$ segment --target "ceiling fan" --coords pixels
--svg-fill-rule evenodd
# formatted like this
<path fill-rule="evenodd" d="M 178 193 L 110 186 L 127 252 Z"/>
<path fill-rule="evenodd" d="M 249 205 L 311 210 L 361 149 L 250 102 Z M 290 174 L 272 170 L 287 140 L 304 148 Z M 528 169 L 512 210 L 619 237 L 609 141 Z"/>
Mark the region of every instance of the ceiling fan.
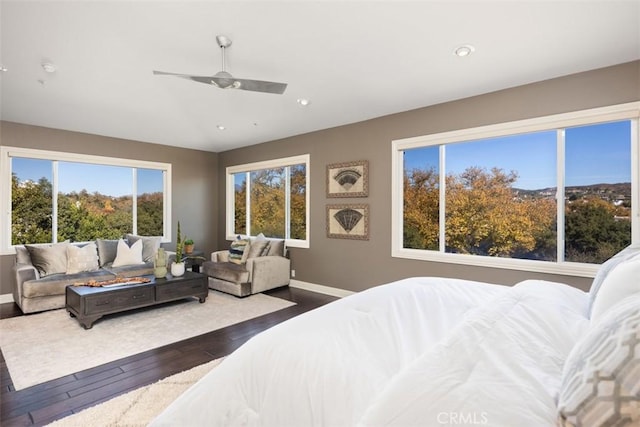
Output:
<path fill-rule="evenodd" d="M 202 83 L 209 84 L 222 89 L 236 89 L 277 94 L 283 94 L 288 84 L 267 81 L 244 79 L 240 79 L 233 77 L 230 73 L 226 71 L 226 56 L 225 51 L 232 43 L 231 39 L 223 35 L 218 35 L 216 38 L 218 44 L 222 51 L 222 70 L 212 76 L 199 76 L 159 71 L 153 70 L 153 75 L 165 75 L 178 77 Z"/>

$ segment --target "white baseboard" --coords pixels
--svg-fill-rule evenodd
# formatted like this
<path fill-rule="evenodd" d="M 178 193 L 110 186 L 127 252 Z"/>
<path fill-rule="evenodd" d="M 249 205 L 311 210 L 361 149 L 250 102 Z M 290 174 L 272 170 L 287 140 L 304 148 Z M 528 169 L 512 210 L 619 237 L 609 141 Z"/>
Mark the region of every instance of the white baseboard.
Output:
<path fill-rule="evenodd" d="M 13 295 L 11 294 L 1 294 L 0 297 L 0 304 L 8 303 L 12 303 L 14 302 Z"/>
<path fill-rule="evenodd" d="M 291 278 L 290 285 L 291 287 L 303 289 L 311 291 L 341 298 L 354 294 L 355 292 L 337 288 L 321 285 L 311 283 L 297 280 Z"/>

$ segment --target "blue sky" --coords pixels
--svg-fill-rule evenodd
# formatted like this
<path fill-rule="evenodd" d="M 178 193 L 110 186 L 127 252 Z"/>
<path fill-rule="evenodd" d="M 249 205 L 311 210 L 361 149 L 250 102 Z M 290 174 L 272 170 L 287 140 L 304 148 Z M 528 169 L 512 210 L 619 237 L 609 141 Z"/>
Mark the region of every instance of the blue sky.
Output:
<path fill-rule="evenodd" d="M 550 131 L 484 140 L 480 142 L 451 144 L 446 147 L 447 172 L 458 174 L 471 166 L 485 167 L 488 171 L 494 166 L 508 172 L 512 170 L 517 171 L 519 178 L 514 187 L 526 189 L 538 189 L 556 186 L 556 160 L 555 131 Z M 630 138 L 630 120 L 566 129 L 566 186 L 602 183 L 630 182 L 631 171 L 629 142 Z M 65 193 L 86 189 L 89 193 L 97 192 L 107 195 L 118 196 L 131 194 L 132 179 L 131 168 L 125 167 L 89 165 L 80 163 L 60 162 L 59 172 L 60 176 L 59 190 Z M 12 169 L 21 180 L 30 179 L 36 181 L 43 176 L 51 180 L 51 161 L 43 160 L 13 158 Z M 406 151 L 405 166 L 410 169 L 438 166 L 438 147 L 428 147 Z M 162 172 L 157 170 L 139 169 L 139 193 L 162 191 Z"/>
<path fill-rule="evenodd" d="M 85 189 L 90 193 L 98 192 L 104 195 L 119 196 L 132 194 L 132 168 L 126 167 L 95 165 L 67 162 L 59 162 L 59 191 L 66 193 Z M 31 180 L 36 181 L 43 177 L 52 180 L 52 162 L 48 160 L 12 158 L 12 172 L 16 173 L 20 180 Z M 162 170 L 138 169 L 138 193 L 162 192 Z"/>
<path fill-rule="evenodd" d="M 457 174 L 472 166 L 482 167 L 488 170 L 494 167 L 501 168 L 506 172 L 517 171 L 519 178 L 513 187 L 525 189 L 538 189 L 556 186 L 556 135 L 554 130 L 529 134 L 484 140 L 479 142 L 451 144 L 446 146 L 446 162 L 447 172 Z M 566 160 L 565 179 L 567 186 L 607 183 L 630 182 L 631 172 L 630 149 L 630 121 L 610 123 L 566 129 L 565 156 Z M 438 147 L 427 147 L 422 149 L 407 150 L 405 156 L 405 165 L 406 169 L 438 167 Z"/>

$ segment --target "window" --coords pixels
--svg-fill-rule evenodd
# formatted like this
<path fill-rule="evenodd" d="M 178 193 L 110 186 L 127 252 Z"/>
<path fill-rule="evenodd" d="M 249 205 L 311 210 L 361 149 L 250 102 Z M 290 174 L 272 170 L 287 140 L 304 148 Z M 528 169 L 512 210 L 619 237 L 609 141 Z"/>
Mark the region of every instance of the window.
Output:
<path fill-rule="evenodd" d="M 392 256 L 554 273 L 591 276 L 598 265 L 632 242 L 640 242 L 640 222 L 638 218 L 639 187 L 638 120 L 640 103 L 624 105 L 409 139 L 393 142 L 393 181 Z"/>
<path fill-rule="evenodd" d="M 292 157 L 230 167 L 226 169 L 227 183 L 227 238 L 232 239 L 239 235 L 255 236 L 261 233 L 270 238 L 284 238 L 291 247 L 308 247 L 309 184 L 309 155 Z"/>
<path fill-rule="evenodd" d="M 1 147 L 3 194 L 2 202 L 11 214 L 2 217 L 3 238 L 2 247 L 7 251 L 11 245 L 30 243 L 50 243 L 68 240 L 76 242 L 89 241 L 99 238 L 120 238 L 126 233 L 154 236 L 162 236 L 164 241 L 170 241 L 168 210 L 170 195 L 169 189 L 171 165 L 167 164 L 8 147 Z"/>

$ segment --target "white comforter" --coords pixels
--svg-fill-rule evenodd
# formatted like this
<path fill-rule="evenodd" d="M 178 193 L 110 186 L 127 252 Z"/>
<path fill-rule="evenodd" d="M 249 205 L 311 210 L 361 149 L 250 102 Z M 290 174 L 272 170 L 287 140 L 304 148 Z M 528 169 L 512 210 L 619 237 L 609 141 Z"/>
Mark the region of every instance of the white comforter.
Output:
<path fill-rule="evenodd" d="M 153 422 L 152 426 L 259 426 L 438 426 L 442 425 L 553 426 L 556 418 L 555 402 L 564 361 L 573 345 L 587 328 L 587 293 L 562 284 L 540 281 L 524 281 L 512 287 L 452 279 L 432 278 L 412 278 L 377 287 L 340 300 L 285 322 L 253 338 L 174 402 Z"/>

